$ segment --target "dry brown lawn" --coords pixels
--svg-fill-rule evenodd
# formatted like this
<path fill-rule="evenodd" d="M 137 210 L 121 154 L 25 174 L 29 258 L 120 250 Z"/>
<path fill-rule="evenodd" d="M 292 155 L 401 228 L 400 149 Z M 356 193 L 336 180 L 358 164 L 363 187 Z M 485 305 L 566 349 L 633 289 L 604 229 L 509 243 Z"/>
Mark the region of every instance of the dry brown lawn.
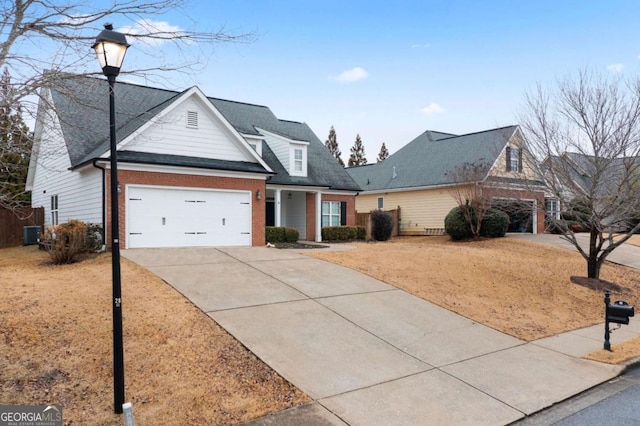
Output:
<path fill-rule="evenodd" d="M 123 424 L 122 417 L 113 414 L 111 287 L 111 258 L 109 254 L 96 255 L 77 264 L 54 266 L 48 260 L 48 255 L 32 246 L 0 250 L 0 373 L 0 404 L 61 404 L 66 424 L 85 425 Z M 186 299 L 151 273 L 123 259 L 122 264 L 126 400 L 133 403 L 136 422 L 141 425 L 216 425 L 235 424 L 306 402 L 309 398 L 279 376 Z"/>
<path fill-rule="evenodd" d="M 544 244 L 508 238 L 493 239 L 476 242 L 451 242 L 448 237 L 399 237 L 386 242 L 354 243 L 355 248 L 347 253 L 309 251 L 308 255 L 336 263 L 362 272 L 478 322 L 524 340 L 529 341 L 603 322 L 604 310 L 603 293 L 572 283 L 570 276 L 586 276 L 586 263 L 578 253 Z M 612 294 L 612 300 L 623 299 L 633 305 L 640 306 L 640 271 L 612 264 L 605 264 L 600 278 L 624 287 L 622 291 Z M 614 353 L 602 351 L 591 355 L 592 358 L 615 363 L 640 355 L 640 339 L 621 348 L 613 346 Z"/>

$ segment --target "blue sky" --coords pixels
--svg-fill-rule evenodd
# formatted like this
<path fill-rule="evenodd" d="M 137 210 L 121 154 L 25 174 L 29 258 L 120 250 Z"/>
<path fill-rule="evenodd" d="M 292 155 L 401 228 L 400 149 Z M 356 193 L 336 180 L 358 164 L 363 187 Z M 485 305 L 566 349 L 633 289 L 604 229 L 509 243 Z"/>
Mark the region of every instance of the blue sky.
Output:
<path fill-rule="evenodd" d="M 162 17 L 168 24 L 190 29 L 215 30 L 222 26 L 231 31 L 256 33 L 257 39 L 251 43 L 219 44 L 201 70 L 191 76 L 178 74 L 170 80 L 168 88 L 182 90 L 195 84 L 210 96 L 269 106 L 279 118 L 306 122 L 323 142 L 331 125 L 335 127 L 343 158 L 347 158 L 357 133 L 361 135 L 369 162 L 373 163 L 383 141 L 393 153 L 427 129 L 462 134 L 517 123 L 517 113 L 523 102 L 525 93 L 538 83 L 550 84 L 585 67 L 604 72 L 636 76 L 640 62 L 640 1 L 352 1 L 202 0 L 189 3 L 183 15 L 173 14 Z M 127 61 L 135 59 L 136 45 L 127 54 Z M 114 20 L 115 27 L 124 25 Z"/>

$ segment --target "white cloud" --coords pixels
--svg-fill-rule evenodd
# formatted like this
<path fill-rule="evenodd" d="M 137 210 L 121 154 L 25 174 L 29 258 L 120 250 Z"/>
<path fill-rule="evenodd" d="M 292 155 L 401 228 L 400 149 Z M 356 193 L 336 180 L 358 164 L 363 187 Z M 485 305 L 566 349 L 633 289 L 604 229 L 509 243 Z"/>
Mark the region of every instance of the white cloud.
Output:
<path fill-rule="evenodd" d="M 445 109 L 438 104 L 433 102 L 427 106 L 423 108 L 420 109 L 420 112 L 425 115 L 430 115 L 439 114 L 445 112 Z"/>
<path fill-rule="evenodd" d="M 411 45 L 411 49 L 425 49 L 431 47 L 431 44 L 427 43 L 416 43 Z"/>
<path fill-rule="evenodd" d="M 151 46 L 157 46 L 175 38 L 178 35 L 185 35 L 185 31 L 178 26 L 171 25 L 167 22 L 163 21 L 154 21 L 147 19 L 140 19 L 132 26 L 126 26 L 117 30 L 127 35 L 137 35 L 141 37 L 132 38 L 129 42 L 141 41 Z"/>
<path fill-rule="evenodd" d="M 621 73 L 623 70 L 624 69 L 624 65 L 620 63 L 616 63 L 618 64 L 613 64 L 609 65 L 606 67 L 608 71 L 616 73 Z"/>
<path fill-rule="evenodd" d="M 337 81 L 341 83 L 350 83 L 366 79 L 368 76 L 368 72 L 360 67 L 355 67 L 351 69 L 343 71 L 342 73 L 337 76 L 331 77 L 330 78 Z"/>

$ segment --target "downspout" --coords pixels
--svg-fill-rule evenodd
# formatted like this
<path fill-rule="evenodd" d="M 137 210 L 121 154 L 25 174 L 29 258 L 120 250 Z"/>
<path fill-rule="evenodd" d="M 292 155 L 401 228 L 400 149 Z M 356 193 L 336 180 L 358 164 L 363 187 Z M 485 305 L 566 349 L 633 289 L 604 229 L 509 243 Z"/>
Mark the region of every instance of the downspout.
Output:
<path fill-rule="evenodd" d="M 103 167 L 98 165 L 96 158 L 92 162 L 92 166 L 102 171 L 102 198 L 101 196 L 102 204 L 102 220 L 103 238 L 103 242 L 102 251 L 106 251 L 106 191 L 106 169 Z"/>

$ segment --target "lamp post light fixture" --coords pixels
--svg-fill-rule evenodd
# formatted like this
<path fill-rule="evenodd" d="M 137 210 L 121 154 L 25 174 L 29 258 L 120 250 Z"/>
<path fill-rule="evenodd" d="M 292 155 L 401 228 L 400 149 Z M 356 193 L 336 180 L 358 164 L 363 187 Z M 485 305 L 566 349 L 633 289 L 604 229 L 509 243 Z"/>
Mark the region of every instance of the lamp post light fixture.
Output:
<path fill-rule="evenodd" d="M 122 64 L 127 49 L 129 45 L 124 34 L 114 31 L 112 24 L 107 23 L 104 30 L 98 35 L 92 47 L 95 51 L 99 62 L 104 74 L 108 79 L 109 87 L 109 117 L 110 139 L 110 181 L 111 213 L 112 267 L 113 317 L 114 383 L 114 412 L 120 414 L 123 412 L 124 394 L 124 370 L 123 347 L 122 314 L 121 279 L 119 239 L 118 179 L 117 174 L 117 156 L 114 86 Z"/>

